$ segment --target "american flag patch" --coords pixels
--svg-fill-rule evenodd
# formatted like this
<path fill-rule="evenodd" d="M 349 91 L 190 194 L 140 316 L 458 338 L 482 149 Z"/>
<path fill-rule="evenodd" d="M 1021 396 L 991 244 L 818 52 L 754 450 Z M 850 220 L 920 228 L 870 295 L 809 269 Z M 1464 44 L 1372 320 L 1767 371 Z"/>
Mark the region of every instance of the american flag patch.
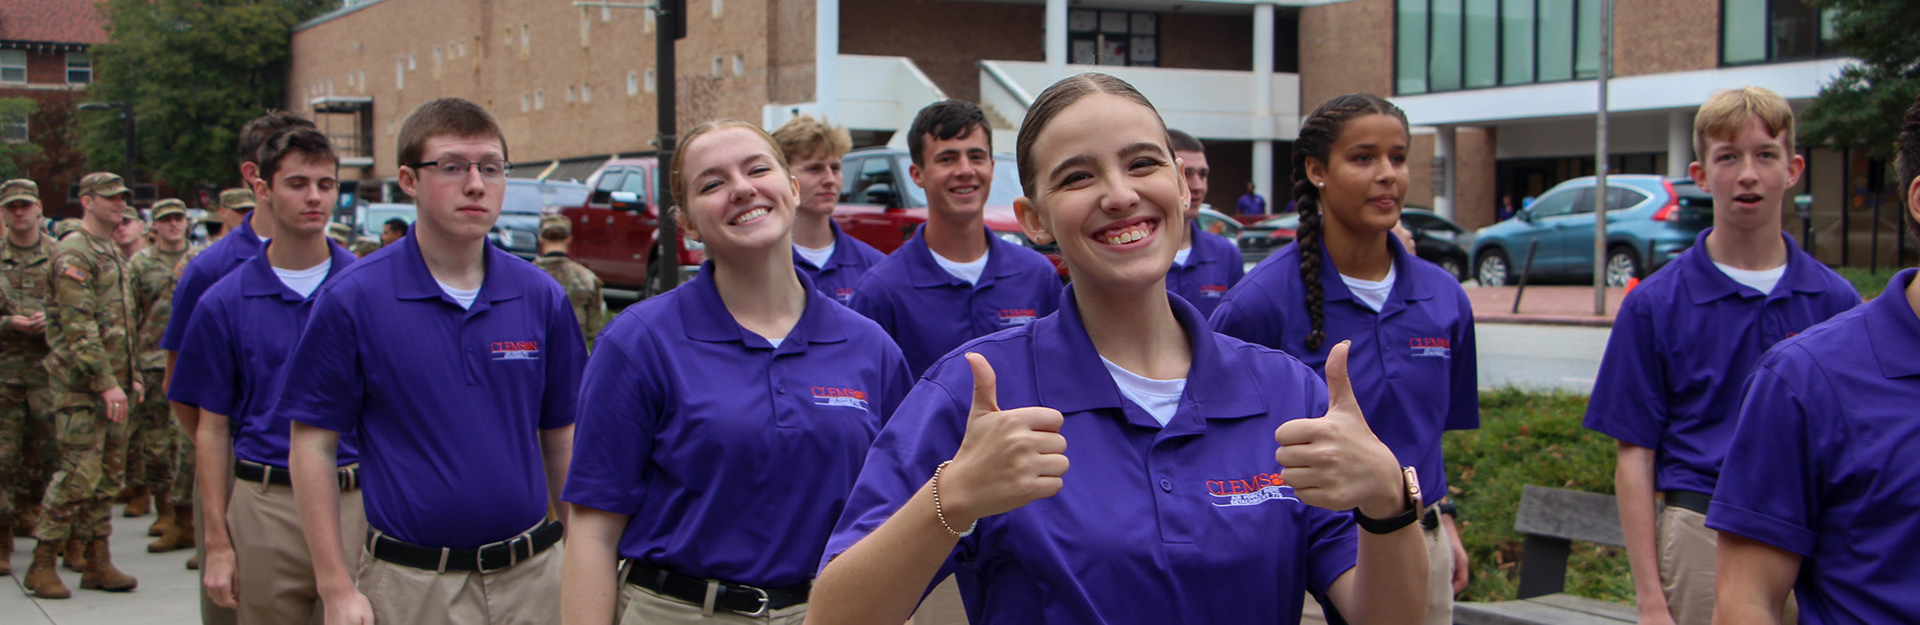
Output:
<path fill-rule="evenodd" d="M 63 274 L 72 279 L 79 282 L 85 282 L 89 280 L 90 276 L 83 270 L 77 267 L 69 265 L 64 269 Z"/>

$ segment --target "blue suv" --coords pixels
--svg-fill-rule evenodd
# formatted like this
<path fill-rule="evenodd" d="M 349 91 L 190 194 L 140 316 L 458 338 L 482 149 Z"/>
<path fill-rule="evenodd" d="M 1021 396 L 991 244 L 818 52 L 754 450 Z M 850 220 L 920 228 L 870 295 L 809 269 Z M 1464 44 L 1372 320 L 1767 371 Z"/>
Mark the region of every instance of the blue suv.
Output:
<path fill-rule="evenodd" d="M 1591 281 L 1594 263 L 1595 182 L 1593 177 L 1581 177 L 1558 184 L 1513 218 L 1478 230 L 1472 255 L 1474 275 L 1482 286 L 1499 286 L 1518 283 L 1531 244 L 1538 240 L 1529 280 L 1564 281 Z M 1641 278 L 1665 265 L 1693 244 L 1698 233 L 1712 224 L 1712 197 L 1686 178 L 1670 179 L 1653 175 L 1612 175 L 1608 177 L 1608 205 L 1606 275 L 1609 286 L 1625 286 L 1630 278 Z"/>

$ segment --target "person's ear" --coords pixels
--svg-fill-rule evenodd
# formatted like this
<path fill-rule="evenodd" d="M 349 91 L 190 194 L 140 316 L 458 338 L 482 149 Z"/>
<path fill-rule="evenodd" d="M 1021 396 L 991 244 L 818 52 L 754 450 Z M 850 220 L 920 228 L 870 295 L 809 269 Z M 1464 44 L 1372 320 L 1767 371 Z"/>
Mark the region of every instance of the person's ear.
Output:
<path fill-rule="evenodd" d="M 1789 168 L 1789 177 L 1786 186 L 1791 187 L 1798 184 L 1806 166 L 1805 158 L 1796 153 L 1791 158 L 1788 164 Z"/>
<path fill-rule="evenodd" d="M 1036 244 L 1045 245 L 1053 242 L 1054 238 L 1049 227 L 1038 210 L 1029 198 L 1022 196 L 1014 199 L 1014 211 L 1025 235 Z"/>
<path fill-rule="evenodd" d="M 1325 163 L 1316 158 L 1310 157 L 1306 157 L 1305 162 L 1307 173 L 1310 183 L 1317 187 L 1323 186 L 1327 175 L 1327 168 Z M 1253 191 L 1250 185 L 1249 192 Z"/>
<path fill-rule="evenodd" d="M 1698 188 L 1711 192 L 1707 182 L 1705 167 L 1701 161 L 1693 161 L 1688 166 L 1688 174 Z"/>
<path fill-rule="evenodd" d="M 239 166 L 243 181 L 251 188 L 252 183 L 259 179 L 259 164 L 251 162 L 244 162 Z"/>
<path fill-rule="evenodd" d="M 397 181 L 400 188 L 407 196 L 417 198 L 416 190 L 418 182 L 418 172 L 414 168 L 406 166 L 401 166 L 398 171 Z"/>

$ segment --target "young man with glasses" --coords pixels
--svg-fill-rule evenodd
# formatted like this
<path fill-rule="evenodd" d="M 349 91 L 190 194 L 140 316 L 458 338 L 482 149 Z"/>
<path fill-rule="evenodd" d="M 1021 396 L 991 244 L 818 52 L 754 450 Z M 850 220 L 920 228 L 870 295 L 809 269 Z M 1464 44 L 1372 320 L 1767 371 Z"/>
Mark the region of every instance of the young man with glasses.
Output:
<path fill-rule="evenodd" d="M 560 620 L 558 543 L 562 526 L 546 518 L 556 505 L 571 455 L 576 394 L 586 352 L 568 297 L 544 271 L 488 244 L 486 238 L 501 210 L 508 166 L 505 139 L 492 115 L 473 102 L 448 97 L 426 103 L 409 115 L 399 132 L 399 184 L 417 200 L 418 218 L 410 235 L 354 264 L 334 279 L 316 301 L 290 358 L 276 410 L 292 421 L 290 466 L 327 623 L 445 623 L 546 624 Z M 336 450 L 342 432 L 355 432 L 362 446 L 364 503 L 370 529 L 357 581 L 342 556 Z"/>

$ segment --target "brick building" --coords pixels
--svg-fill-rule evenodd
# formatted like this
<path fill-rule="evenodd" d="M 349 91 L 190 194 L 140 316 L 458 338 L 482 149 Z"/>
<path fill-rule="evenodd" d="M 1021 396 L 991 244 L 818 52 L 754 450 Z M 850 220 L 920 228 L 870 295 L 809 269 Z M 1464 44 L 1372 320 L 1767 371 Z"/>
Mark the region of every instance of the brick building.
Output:
<path fill-rule="evenodd" d="M 48 216 L 70 216 L 61 197 L 72 197 L 71 185 L 86 173 L 84 158 L 66 133 L 77 105 L 85 100 L 87 87 L 94 81 L 94 66 L 88 51 L 91 46 L 108 41 L 103 18 L 99 15 L 92 0 L 8 0 L 0 5 L 0 98 L 28 98 L 36 103 L 38 112 L 25 119 L 0 119 L 0 142 L 31 142 L 41 149 L 39 157 L 26 164 L 27 176 L 39 182 Z"/>

